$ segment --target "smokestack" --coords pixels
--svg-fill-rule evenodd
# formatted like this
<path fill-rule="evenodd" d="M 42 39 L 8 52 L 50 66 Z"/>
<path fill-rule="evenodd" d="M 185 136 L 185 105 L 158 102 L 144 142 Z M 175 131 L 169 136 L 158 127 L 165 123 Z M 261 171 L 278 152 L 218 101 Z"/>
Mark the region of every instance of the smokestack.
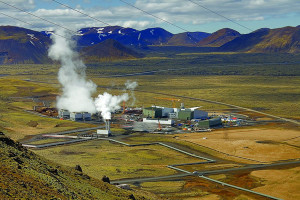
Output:
<path fill-rule="evenodd" d="M 186 108 L 184 106 L 184 102 L 183 104 L 182 102 L 180 108 L 182 109 Z"/>
<path fill-rule="evenodd" d="M 108 134 L 111 134 L 110 127 L 110 120 L 106 119 L 108 120 L 105 120 L 105 127 L 108 132 Z"/>

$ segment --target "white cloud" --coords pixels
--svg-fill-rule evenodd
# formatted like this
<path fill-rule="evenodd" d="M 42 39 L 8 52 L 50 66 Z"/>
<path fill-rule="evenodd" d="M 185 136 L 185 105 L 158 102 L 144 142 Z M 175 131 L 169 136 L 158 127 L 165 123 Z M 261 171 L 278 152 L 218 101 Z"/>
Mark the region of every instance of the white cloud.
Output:
<path fill-rule="evenodd" d="M 15 9 L 3 3 L 2 2 L 4 2 L 13 6 L 18 7 L 18 8 L 27 10 L 35 8 L 35 4 L 34 0 L 3 0 L 0 3 L 0 8 L 1 10 L 5 10 L 10 9 L 8 10 L 13 10 Z"/>
<path fill-rule="evenodd" d="M 149 21 L 127 21 L 123 22 L 120 22 L 120 25 L 124 27 L 136 27 L 138 29 L 143 29 L 147 27 L 151 24 Z"/>
<path fill-rule="evenodd" d="M 210 9 L 219 14 L 238 22 L 242 24 L 247 22 L 260 21 L 276 17 L 279 18 L 291 13 L 298 13 L 299 16 L 300 1 L 296 0 L 201 0 L 192 0 L 203 6 Z M 230 23 L 226 19 L 188 1 L 180 0 L 136 0 L 134 5 L 143 10 L 177 25 L 185 27 L 191 27 L 197 25 L 219 22 L 224 23 Z M 106 8 L 97 7 L 89 8 L 88 6 L 79 4 L 77 8 L 82 12 L 89 14 L 93 17 L 112 25 L 117 25 L 139 29 L 159 26 L 163 27 L 165 26 L 172 27 L 164 22 L 125 4 L 121 4 L 118 6 L 114 6 Z M 14 0 L 12 1 L 6 0 L 7 3 L 10 3 L 23 9 L 33 9 L 30 11 L 41 17 L 67 27 L 73 30 L 83 27 L 94 26 L 107 26 L 104 24 L 96 21 L 80 14 L 70 9 L 67 9 L 61 6 L 55 9 L 41 8 L 34 10 L 36 3 L 32 0 Z M 7 10 L 7 14 L 19 18 L 35 25 L 33 28 L 55 28 L 53 25 L 11 8 Z M 0 24 L 22 24 L 6 17 L 0 16 Z M 6 12 L 7 6 L 0 3 L 0 8 L 2 12 Z M 47 2 L 53 5 L 53 1 L 43 1 Z M 180 33 L 182 30 L 177 29 Z M 175 30 L 177 28 L 171 27 Z"/>

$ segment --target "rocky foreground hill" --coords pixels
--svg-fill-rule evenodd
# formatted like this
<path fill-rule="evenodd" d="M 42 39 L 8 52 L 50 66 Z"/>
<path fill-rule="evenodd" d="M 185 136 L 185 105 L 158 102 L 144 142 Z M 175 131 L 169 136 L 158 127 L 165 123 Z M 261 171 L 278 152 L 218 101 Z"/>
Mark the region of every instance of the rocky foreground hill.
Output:
<path fill-rule="evenodd" d="M 90 177 L 80 171 L 70 168 L 58 165 L 38 156 L 7 137 L 0 135 L 0 199 L 94 199 L 109 200 L 138 199 L 145 200 L 160 199 L 153 194 L 140 191 L 128 190 L 120 189 L 113 185 Z"/>

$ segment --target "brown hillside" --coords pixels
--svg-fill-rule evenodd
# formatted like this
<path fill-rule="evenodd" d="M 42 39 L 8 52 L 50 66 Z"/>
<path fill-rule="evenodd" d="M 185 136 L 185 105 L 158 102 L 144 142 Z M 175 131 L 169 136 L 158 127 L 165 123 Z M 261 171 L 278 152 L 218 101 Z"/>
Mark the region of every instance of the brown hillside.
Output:
<path fill-rule="evenodd" d="M 171 37 L 167 43 L 167 45 L 182 46 L 190 46 L 195 45 L 198 41 L 197 39 L 193 37 L 188 33 L 179 33 L 181 34 L 176 34 Z"/>
<path fill-rule="evenodd" d="M 0 64 L 23 63 L 42 63 L 51 62 L 47 55 L 48 48 L 51 43 L 50 39 L 46 36 L 39 32 L 28 29 L 12 26 L 0 26 Z"/>
<path fill-rule="evenodd" d="M 209 36 L 200 41 L 197 45 L 197 46 L 206 47 L 219 47 L 226 43 L 231 41 L 236 38 L 240 36 L 240 33 L 234 30 L 227 28 L 223 28 L 225 29 L 221 29 L 215 32 Z"/>
<path fill-rule="evenodd" d="M 105 41 L 89 47 L 86 47 L 81 50 L 81 54 L 84 58 L 86 62 L 93 62 L 117 60 L 133 59 L 143 57 L 143 55 L 136 52 L 124 46 L 120 43 L 115 40 L 111 39 L 110 39 L 105 40 Z"/>
<path fill-rule="evenodd" d="M 57 165 L 41 158 L 32 152 L 24 148 L 19 144 L 4 136 L 0 135 L 0 199 L 102 199 L 100 200 L 134 199 L 160 199 L 152 194 L 139 191 L 127 190 L 120 189 L 114 186 L 92 178 L 77 170 Z"/>
<path fill-rule="evenodd" d="M 283 53 L 299 53 L 300 51 L 300 27 L 286 27 L 282 28 L 274 29 L 270 30 L 268 34 L 264 36 L 262 41 L 249 50 L 249 52 L 266 53 L 274 53 L 278 52 Z"/>

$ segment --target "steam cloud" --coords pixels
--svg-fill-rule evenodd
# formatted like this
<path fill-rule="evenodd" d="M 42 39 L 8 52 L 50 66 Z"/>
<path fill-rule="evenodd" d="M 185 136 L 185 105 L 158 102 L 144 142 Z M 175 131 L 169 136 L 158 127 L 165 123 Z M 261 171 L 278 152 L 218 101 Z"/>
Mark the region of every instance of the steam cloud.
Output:
<path fill-rule="evenodd" d="M 90 80 L 86 80 L 86 75 L 85 73 L 86 67 L 82 61 L 79 57 L 78 53 L 74 52 L 75 43 L 71 40 L 71 36 L 66 34 L 61 30 L 56 31 L 57 35 L 52 35 L 51 37 L 54 42 L 50 48 L 48 53 L 49 57 L 56 61 L 60 61 L 61 65 L 58 74 L 58 79 L 62 87 L 62 95 L 57 98 L 57 105 L 56 105 L 58 109 L 65 109 L 71 112 L 87 112 L 91 113 L 100 112 L 104 120 L 111 119 L 111 113 L 120 108 L 120 103 L 129 99 L 129 95 L 126 93 L 118 96 L 112 95 L 106 92 L 99 94 L 97 98 L 93 99 L 92 96 L 96 91 L 97 86 Z M 134 94 L 133 90 L 138 86 L 137 82 L 127 81 L 125 84 L 127 90 L 131 90 L 131 97 L 135 100 Z"/>
<path fill-rule="evenodd" d="M 126 89 L 130 90 L 134 90 L 138 85 L 138 83 L 134 81 L 127 80 L 125 84 L 126 88 Z"/>
<path fill-rule="evenodd" d="M 123 101 L 127 101 L 129 98 L 128 94 L 126 93 L 125 93 L 122 95 L 118 96 L 114 96 L 106 92 L 104 92 L 102 96 L 102 94 L 98 95 L 98 96 L 95 100 L 96 109 L 100 112 L 103 119 L 108 120 L 106 119 L 111 119 L 111 112 L 113 112 L 121 108 L 119 104 Z"/>
<path fill-rule="evenodd" d="M 125 84 L 126 90 L 130 90 L 130 97 L 131 101 L 130 106 L 133 106 L 135 103 L 136 99 L 135 95 L 134 90 L 138 85 L 138 83 L 134 81 L 127 80 Z"/>
<path fill-rule="evenodd" d="M 93 93 L 96 92 L 96 85 L 91 81 L 86 79 L 85 71 L 86 67 L 82 61 L 80 60 L 78 54 L 72 49 L 75 45 L 71 39 L 67 39 L 63 37 L 59 36 L 60 35 L 70 38 L 72 36 L 65 34 L 62 30 L 56 31 L 57 35 L 53 35 L 51 36 L 54 42 L 54 44 L 50 47 L 48 55 L 52 59 L 60 62 L 62 66 L 59 70 L 58 75 L 58 79 L 62 87 L 62 95 L 57 98 L 57 105 L 56 105 L 58 109 L 65 109 L 71 112 L 86 112 L 95 113 L 96 110 L 92 96 Z"/>

